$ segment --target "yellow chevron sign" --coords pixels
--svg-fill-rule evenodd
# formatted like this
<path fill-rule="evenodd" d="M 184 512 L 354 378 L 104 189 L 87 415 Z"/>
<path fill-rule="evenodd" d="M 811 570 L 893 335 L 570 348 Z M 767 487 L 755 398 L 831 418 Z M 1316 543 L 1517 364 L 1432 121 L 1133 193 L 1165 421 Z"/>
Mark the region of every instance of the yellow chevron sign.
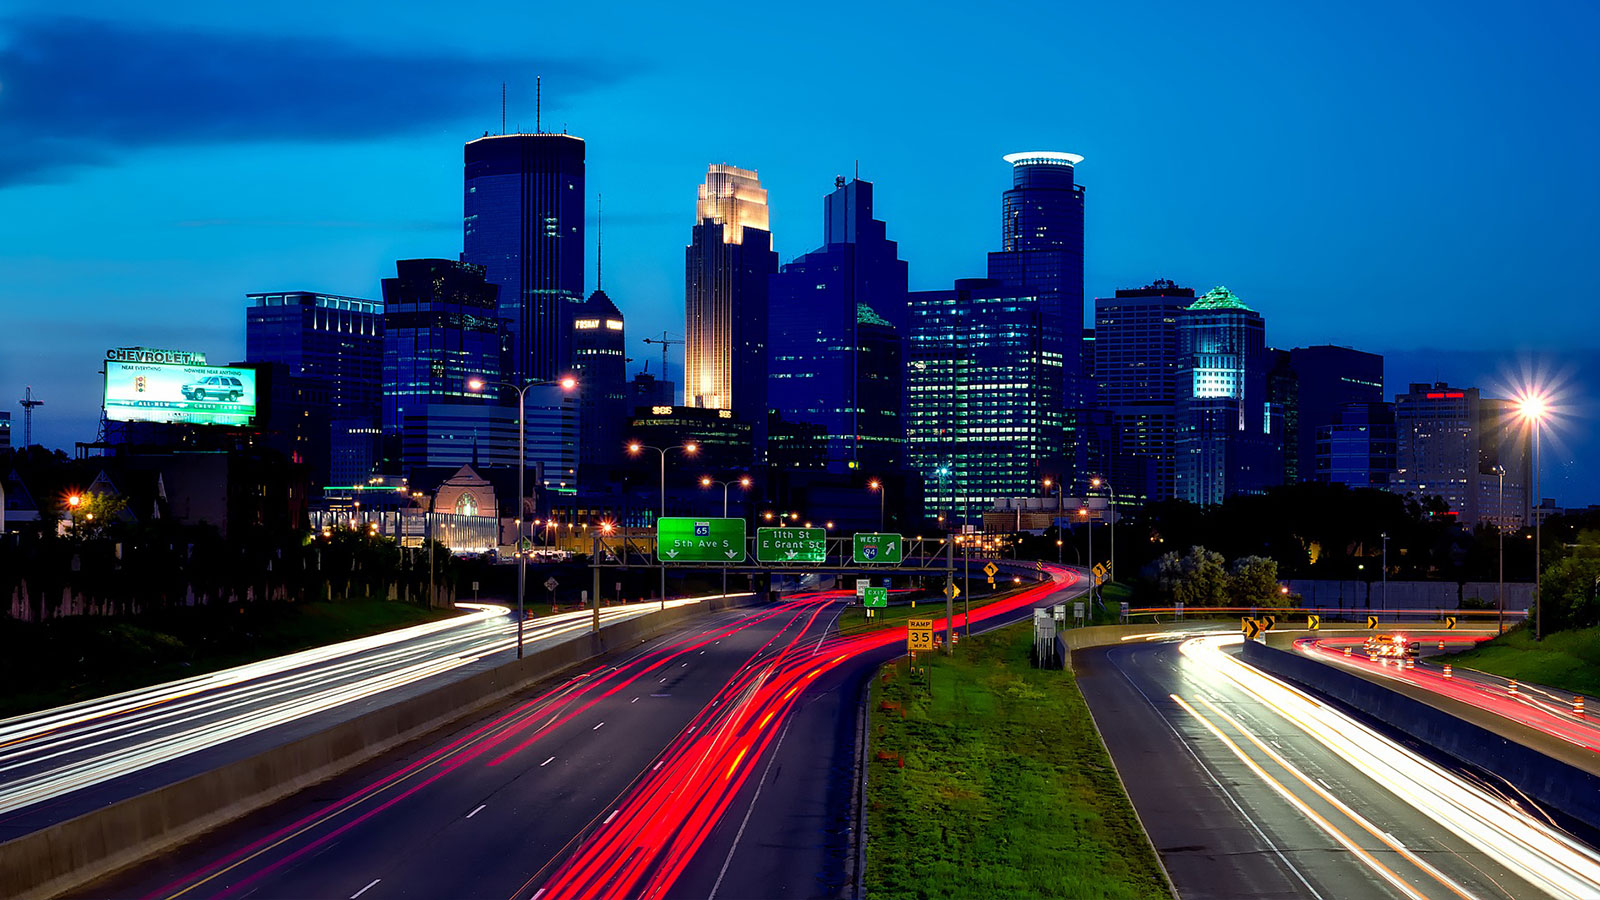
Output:
<path fill-rule="evenodd" d="M 1307 630 L 1320 630 L 1320 615 L 1308 614 L 1307 619 Z"/>
<path fill-rule="evenodd" d="M 1380 627 L 1378 616 L 1372 615 L 1366 616 L 1366 628 L 1374 630 Z"/>
<path fill-rule="evenodd" d="M 1457 628 L 1458 622 L 1458 616 L 1448 615 L 1444 617 L 1444 628 L 1448 630 L 1453 630 Z"/>
<path fill-rule="evenodd" d="M 1254 640 L 1262 631 L 1262 624 L 1255 619 L 1245 616 L 1242 620 L 1242 631 L 1247 640 Z"/>

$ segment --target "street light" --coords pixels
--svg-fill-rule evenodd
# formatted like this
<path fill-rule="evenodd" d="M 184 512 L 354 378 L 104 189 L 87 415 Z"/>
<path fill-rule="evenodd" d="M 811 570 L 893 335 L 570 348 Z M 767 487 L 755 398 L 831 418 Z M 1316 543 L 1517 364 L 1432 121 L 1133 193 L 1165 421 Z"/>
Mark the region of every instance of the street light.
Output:
<path fill-rule="evenodd" d="M 1542 640 L 1543 629 L 1542 606 L 1542 563 L 1540 551 L 1542 544 L 1541 526 L 1543 518 L 1537 514 L 1541 499 L 1539 460 L 1539 438 L 1545 418 L 1549 412 L 1548 399 L 1541 393 L 1534 391 L 1523 395 L 1519 402 L 1519 413 L 1528 422 L 1532 433 L 1532 448 L 1533 492 L 1528 508 L 1534 513 L 1535 535 L 1535 640 Z"/>
<path fill-rule="evenodd" d="M 1504 483 L 1505 469 L 1503 465 L 1496 464 L 1492 470 L 1498 479 L 1497 530 L 1498 543 L 1497 624 L 1497 633 L 1503 634 L 1504 630 L 1504 535 L 1506 523 L 1504 517 Z"/>
<path fill-rule="evenodd" d="M 1061 522 L 1064 502 L 1061 486 L 1048 477 L 1043 480 L 1043 485 L 1048 492 L 1053 488 L 1058 500 L 1058 510 L 1055 519 L 1055 526 L 1059 534 L 1062 528 Z M 1063 541 L 1058 539 L 1056 543 L 1058 550 L 1058 566 L 1063 564 Z"/>
<path fill-rule="evenodd" d="M 525 496 L 525 475 L 526 427 L 525 400 L 527 391 L 533 387 L 550 386 L 560 386 L 563 391 L 572 391 L 578 384 L 573 377 L 567 376 L 559 379 L 549 380 L 532 380 L 520 386 L 510 383 L 473 378 L 467 383 L 470 390 L 478 392 L 489 386 L 508 388 L 517 392 L 518 398 L 519 451 L 517 508 L 515 518 L 517 522 L 518 578 L 517 613 L 517 658 L 523 658 L 523 630 L 526 571 L 526 556 L 522 552 L 522 527 L 520 523 L 524 512 Z"/>
<path fill-rule="evenodd" d="M 709 476 L 703 476 L 701 480 L 702 487 L 710 487 L 714 485 L 721 485 L 723 489 L 723 508 L 722 512 L 723 518 L 728 518 L 728 490 L 731 484 L 737 484 L 743 488 L 747 489 L 752 485 L 749 476 L 744 476 L 735 481 L 730 480 L 726 481 L 713 479 Z M 727 566 L 725 562 L 722 567 L 722 595 L 727 596 Z"/>
<path fill-rule="evenodd" d="M 869 482 L 868 489 L 878 492 L 880 497 L 880 525 L 879 530 L 881 534 L 885 529 L 885 507 L 886 489 L 882 481 L 878 479 L 874 479 Z"/>
<path fill-rule="evenodd" d="M 664 560 L 661 556 L 659 544 L 660 534 L 660 518 L 665 514 L 665 453 L 670 450 L 682 450 L 687 455 L 693 456 L 699 448 L 695 441 L 664 448 L 640 443 L 636 441 L 628 445 L 629 454 L 637 455 L 644 450 L 655 450 L 660 456 L 660 507 L 657 519 L 657 544 L 656 551 L 660 573 L 661 608 L 665 610 L 665 597 L 666 593 Z"/>
<path fill-rule="evenodd" d="M 1108 501 L 1107 514 L 1109 526 L 1110 540 L 1107 580 L 1115 583 L 1115 524 L 1114 501 L 1114 489 L 1107 479 L 1100 477 L 1096 477 L 1091 480 L 1092 487 L 1105 486 Z"/>

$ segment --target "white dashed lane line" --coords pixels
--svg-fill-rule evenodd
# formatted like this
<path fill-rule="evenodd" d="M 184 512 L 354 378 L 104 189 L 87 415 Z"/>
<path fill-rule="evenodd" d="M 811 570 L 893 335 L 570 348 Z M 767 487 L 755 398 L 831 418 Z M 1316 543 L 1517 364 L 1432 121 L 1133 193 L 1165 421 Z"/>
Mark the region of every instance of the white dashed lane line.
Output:
<path fill-rule="evenodd" d="M 380 881 L 382 879 L 375 879 L 351 896 L 350 900 L 355 900 L 361 896 Z"/>
<path fill-rule="evenodd" d="M 485 808 L 486 804 L 482 804 L 469 813 L 467 814 L 465 818 L 470 819 L 483 809 Z"/>

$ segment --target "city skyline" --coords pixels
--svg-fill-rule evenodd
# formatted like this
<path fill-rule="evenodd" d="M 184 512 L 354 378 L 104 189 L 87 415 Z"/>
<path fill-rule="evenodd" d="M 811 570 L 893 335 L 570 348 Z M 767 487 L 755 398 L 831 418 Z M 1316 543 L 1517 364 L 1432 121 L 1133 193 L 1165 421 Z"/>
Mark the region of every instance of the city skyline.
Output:
<path fill-rule="evenodd" d="M 545 72 L 544 129 L 565 128 L 588 143 L 588 193 L 607 194 L 608 286 L 630 323 L 631 373 L 657 357 L 637 341 L 664 328 L 681 333 L 681 255 L 690 193 L 708 162 L 729 161 L 760 170 L 770 197 L 775 248 L 785 264 L 819 244 L 814 199 L 861 157 L 861 177 L 875 183 L 878 212 L 902 245 L 913 289 L 932 289 L 976 272 L 994 243 L 993 197 L 1010 178 L 1003 154 L 1037 149 L 1082 152 L 1081 180 L 1089 190 L 1086 299 L 1167 277 L 1202 290 L 1227 283 L 1269 317 L 1274 347 L 1334 343 L 1386 355 L 1388 398 L 1411 382 L 1450 381 L 1503 397 L 1534 347 L 1550 352 L 1533 363 L 1559 371 L 1581 363 L 1595 312 L 1560 298 L 1561 286 L 1577 283 L 1587 213 L 1553 204 L 1556 184 L 1581 194 L 1595 177 L 1515 122 L 1530 113 L 1496 107 L 1505 127 L 1494 127 L 1467 95 L 1508 101 L 1565 71 L 1535 50 L 1564 41 L 1561 23 L 1548 20 L 1517 47 L 1523 66 L 1490 92 L 1449 53 L 1491 39 L 1456 23 L 1424 49 L 1445 70 L 1423 82 L 1437 92 L 1446 76 L 1462 76 L 1418 122 L 1387 121 L 1423 96 L 1391 101 L 1377 95 L 1381 72 L 1410 65 L 1385 54 L 1338 90 L 1316 78 L 1329 50 L 1316 45 L 1308 62 L 1287 66 L 1288 82 L 1343 110 L 1345 131 L 1362 121 L 1389 125 L 1379 152 L 1294 131 L 1310 123 L 1282 109 L 1266 133 L 1235 110 L 1204 128 L 1192 113 L 1157 124 L 1121 122 L 1107 107 L 1136 97 L 1159 110 L 1173 105 L 1140 79 L 1076 86 L 1073 115 L 1004 113 L 1006 128 L 988 130 L 989 112 L 957 139 L 928 151 L 893 127 L 926 112 L 924 97 L 876 125 L 842 117 L 790 150 L 803 125 L 778 104 L 746 133 L 698 122 L 690 142 L 636 149 L 665 124 L 661 114 L 627 118 L 650 99 L 636 68 L 589 62 L 522 60 L 446 36 L 432 65 L 399 80 L 434 85 L 424 127 L 391 131 L 333 116 L 369 85 L 356 74 L 322 72 L 337 88 L 320 115 L 284 113 L 270 93 L 237 97 L 212 135 L 135 105 L 118 127 L 142 129 L 128 157 L 111 164 L 91 153 L 109 125 L 86 123 L 76 167 L 46 166 L 23 145 L 0 173 L 0 212 L 35 226 L 9 241 L 2 291 L 17 334 L 0 355 L 0 403 L 11 408 L 27 383 L 48 403 L 36 416 L 37 439 L 57 447 L 92 438 L 98 405 L 96 363 L 105 347 L 135 344 L 197 348 L 216 361 L 244 358 L 239 315 L 248 292 L 305 290 L 375 299 L 395 260 L 460 254 L 460 146 L 499 125 L 499 81 L 509 82 L 508 131 L 533 124 L 531 69 Z M 166 11 L 149 23 L 59 27 L 22 7 L 4 27 L 29 39 L 32 52 L 0 51 L 0 99 L 26 125 L 50 122 L 27 88 L 72 50 L 120 41 L 113 63 L 230 30 L 198 9 Z M 1560 451 L 1549 453 L 1544 493 L 1571 504 L 1600 500 L 1593 476 L 1566 475 Z M 1462 192 L 1494 162 L 1513 166 L 1520 207 L 1495 192 Z M 1221 43 L 1258 52 L 1310 23 L 1278 21 Z M 1276 235 L 1268 225 L 1292 200 L 1311 227 Z M 252 162 L 252 179 L 221 198 L 201 189 Z M 1156 47 L 1174 40 L 1181 13 L 1141 33 Z M 1097 13 L 1080 28 L 1125 36 L 1133 26 Z M 769 79 L 796 66 L 792 35 L 777 49 Z M 334 23 L 312 45 L 350 45 L 353 32 Z M 1203 65 L 1200 81 L 1233 84 L 1247 75 Z M 238 124 L 271 125 L 266 113 L 284 116 L 270 143 Z M 1575 456 L 1593 442 L 1581 423 L 1563 437 Z M 953 98 L 972 97 L 997 83 L 976 78 L 971 86 L 949 85 Z M 1236 142 L 1217 155 L 1202 149 L 1241 123 Z M 372 68 L 406 44 L 355 54 Z M 281 46 L 231 33 L 235 51 Z M 367 172 L 342 171 L 382 144 Z M 303 177 L 314 166 L 342 170 L 338 180 Z M 1574 373 L 1575 398 L 1597 375 L 1592 369 Z M 1507 296 L 1522 296 L 1523 318 L 1505 314 Z M 1263 64 L 1242 53 L 1229 64 L 1246 71 Z M 1584 99 L 1580 78 L 1566 81 L 1569 101 Z M 1360 181 L 1362 202 L 1351 200 L 1344 178 Z M 1474 217 L 1507 225 L 1467 232 Z M 106 240 L 82 242 L 86 221 Z M 1472 154 L 1445 146 L 1470 136 Z M 293 30 L 268 21 L 269 35 Z"/>

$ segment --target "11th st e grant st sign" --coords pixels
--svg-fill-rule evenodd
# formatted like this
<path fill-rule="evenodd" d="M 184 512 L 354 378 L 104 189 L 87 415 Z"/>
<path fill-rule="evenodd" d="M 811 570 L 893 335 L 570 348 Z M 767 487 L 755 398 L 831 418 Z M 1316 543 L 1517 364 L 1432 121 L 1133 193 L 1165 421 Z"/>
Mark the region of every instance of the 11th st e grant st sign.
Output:
<path fill-rule="evenodd" d="M 746 557 L 746 521 L 739 518 L 680 517 L 662 517 L 657 524 L 657 557 L 664 562 L 699 562 L 742 563 Z"/>
<path fill-rule="evenodd" d="M 820 563 L 826 560 L 826 531 L 821 528 L 764 528 L 757 528 L 757 561 L 764 563 Z"/>

